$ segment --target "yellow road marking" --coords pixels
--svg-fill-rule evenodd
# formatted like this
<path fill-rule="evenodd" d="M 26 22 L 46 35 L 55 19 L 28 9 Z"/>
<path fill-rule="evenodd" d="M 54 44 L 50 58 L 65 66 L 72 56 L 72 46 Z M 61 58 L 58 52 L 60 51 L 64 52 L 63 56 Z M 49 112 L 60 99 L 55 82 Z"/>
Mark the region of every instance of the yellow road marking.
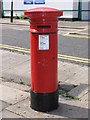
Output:
<path fill-rule="evenodd" d="M 60 54 L 58 54 L 58 58 L 72 61 L 86 63 L 90 63 L 90 59 L 82 58 L 77 57 L 73 56 L 69 56 Z M 3 49 L 13 50 L 16 51 L 25 53 L 29 54 L 30 53 L 30 49 L 24 48 L 13 46 L 8 45 L 0 44 L 0 48 Z"/>
<path fill-rule="evenodd" d="M 30 49 L 20 47 L 7 45 L 3 44 L 0 44 L 0 46 L 5 47 L 12 48 L 21 49 L 29 51 Z"/>
<path fill-rule="evenodd" d="M 72 61 L 85 63 L 90 63 L 90 59 L 81 58 L 77 57 L 64 55 L 58 54 L 58 58 L 59 58 Z"/>
<path fill-rule="evenodd" d="M 68 33 L 63 35 L 64 36 L 66 36 L 78 38 L 90 38 L 90 36 L 86 35 L 73 34 Z"/>
<path fill-rule="evenodd" d="M 86 61 L 88 61 L 88 59 L 84 58 L 74 57 L 76 56 L 70 56 L 58 54 L 61 55 L 57 57 L 64 57 L 72 59 L 76 59 Z"/>
<path fill-rule="evenodd" d="M 13 46 L 8 45 L 0 44 L 0 48 L 5 49 L 17 51 L 19 52 L 30 53 L 30 49 L 23 48 L 19 47 Z"/>

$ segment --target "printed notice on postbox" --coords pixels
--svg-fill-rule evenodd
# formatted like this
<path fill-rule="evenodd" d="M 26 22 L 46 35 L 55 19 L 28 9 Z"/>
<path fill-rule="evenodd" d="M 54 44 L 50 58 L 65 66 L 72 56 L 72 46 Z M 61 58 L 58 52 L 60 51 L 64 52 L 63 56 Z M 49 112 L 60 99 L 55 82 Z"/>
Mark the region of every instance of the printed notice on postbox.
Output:
<path fill-rule="evenodd" d="M 49 35 L 39 35 L 39 50 L 49 50 Z"/>

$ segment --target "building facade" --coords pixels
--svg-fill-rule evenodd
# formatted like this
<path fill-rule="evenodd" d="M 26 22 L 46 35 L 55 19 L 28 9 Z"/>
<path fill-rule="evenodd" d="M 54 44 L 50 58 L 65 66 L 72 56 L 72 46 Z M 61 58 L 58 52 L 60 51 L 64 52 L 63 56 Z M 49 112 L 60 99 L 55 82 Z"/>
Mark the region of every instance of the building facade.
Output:
<path fill-rule="evenodd" d="M 70 19 L 85 20 L 90 20 L 90 4 L 89 0 L 13 0 L 13 6 L 14 16 L 17 16 L 15 15 L 19 16 L 23 15 L 25 10 L 38 7 L 49 7 L 56 8 L 62 10 L 63 10 L 63 16 L 60 18 L 65 19 Z M 3 8 L 4 16 L 10 16 L 11 4 L 11 0 L 2 0 L 3 4 Z"/>

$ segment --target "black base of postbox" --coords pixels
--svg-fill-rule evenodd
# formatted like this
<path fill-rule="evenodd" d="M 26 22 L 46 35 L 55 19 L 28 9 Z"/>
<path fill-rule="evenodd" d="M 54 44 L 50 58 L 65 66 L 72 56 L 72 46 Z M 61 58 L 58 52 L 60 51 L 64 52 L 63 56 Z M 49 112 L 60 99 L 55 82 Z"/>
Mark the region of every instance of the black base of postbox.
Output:
<path fill-rule="evenodd" d="M 58 105 L 58 90 L 52 93 L 45 94 L 37 93 L 31 90 L 31 108 L 37 111 L 46 112 L 53 111 L 51 110 L 57 109 Z"/>

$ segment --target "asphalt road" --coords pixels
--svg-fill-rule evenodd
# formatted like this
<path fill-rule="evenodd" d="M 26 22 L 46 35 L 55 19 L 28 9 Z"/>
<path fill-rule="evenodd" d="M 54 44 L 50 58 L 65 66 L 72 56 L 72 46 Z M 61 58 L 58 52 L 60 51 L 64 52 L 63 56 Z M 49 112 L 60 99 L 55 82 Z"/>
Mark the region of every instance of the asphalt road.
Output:
<path fill-rule="evenodd" d="M 17 46 L 25 48 L 30 48 L 30 41 L 29 26 L 25 26 L 11 25 L 2 25 L 2 42 L 0 37 L 0 43 L 10 45 Z M 84 38 L 74 38 L 60 35 L 59 33 L 58 36 L 58 53 L 60 54 L 74 56 L 84 58 L 88 58 L 88 39 Z M 0 26 L 1 28 L 1 24 Z"/>

